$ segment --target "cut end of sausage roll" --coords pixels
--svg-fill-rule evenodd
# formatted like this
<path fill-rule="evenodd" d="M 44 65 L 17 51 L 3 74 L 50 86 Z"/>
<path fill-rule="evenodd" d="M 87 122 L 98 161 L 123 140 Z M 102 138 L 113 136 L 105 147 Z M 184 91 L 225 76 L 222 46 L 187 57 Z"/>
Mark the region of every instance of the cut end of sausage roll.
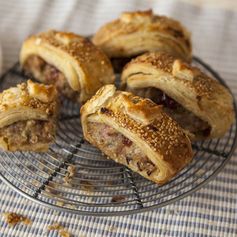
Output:
<path fill-rule="evenodd" d="M 41 33 L 37 35 L 33 35 L 24 41 L 20 55 L 20 63 L 25 72 L 41 82 L 48 84 L 54 84 L 60 93 L 65 96 L 74 101 L 84 102 L 92 96 L 102 85 L 113 83 L 114 81 L 114 75 L 111 63 L 107 56 L 87 39 L 81 36 L 71 33 L 54 31 L 50 31 Z"/>
<path fill-rule="evenodd" d="M 157 105 L 149 99 L 143 99 L 128 92 L 116 91 L 115 86 L 108 85 L 101 88 L 81 109 L 81 119 L 83 131 L 85 139 L 98 148 L 110 158 L 117 162 L 126 166 L 148 179 L 159 184 L 166 183 L 191 161 L 193 155 L 190 140 L 177 123 L 164 113 L 162 107 Z"/>
<path fill-rule="evenodd" d="M 156 51 L 167 52 L 175 56 L 183 59 L 187 61 L 191 60 L 192 47 L 191 44 L 190 34 L 183 25 L 174 19 L 153 14 L 152 10 L 146 10 L 148 11 L 125 12 L 121 14 L 119 18 L 102 26 L 94 36 L 92 40 L 94 44 L 98 46 L 110 57 L 116 72 L 120 72 L 125 64 L 134 57 L 146 52 L 151 52 Z"/>
<path fill-rule="evenodd" d="M 23 83 L 3 91 L 0 95 L 0 148 L 7 151 L 35 151 L 40 152 L 48 150 L 50 144 L 54 142 L 56 127 L 56 123 L 58 112 L 58 96 L 56 88 L 52 85 L 46 85 L 34 83 L 28 79 L 27 83 Z"/>
<path fill-rule="evenodd" d="M 122 88 L 135 94 L 152 100 L 156 103 L 163 106 L 165 112 L 179 123 L 189 134 L 191 139 L 196 140 L 211 138 L 217 138 L 223 136 L 233 123 L 234 117 L 233 98 L 229 91 L 217 81 L 211 78 L 197 68 L 190 65 L 179 59 L 177 59 L 166 53 L 153 52 L 145 54 L 138 57 L 127 64 L 123 71 L 121 84 Z"/>

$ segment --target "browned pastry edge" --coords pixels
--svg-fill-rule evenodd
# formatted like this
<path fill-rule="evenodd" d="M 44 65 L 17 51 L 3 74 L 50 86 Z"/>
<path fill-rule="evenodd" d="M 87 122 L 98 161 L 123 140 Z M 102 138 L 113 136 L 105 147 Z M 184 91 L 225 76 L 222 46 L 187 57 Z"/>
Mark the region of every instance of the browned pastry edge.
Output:
<path fill-rule="evenodd" d="M 135 89 L 153 87 L 160 89 L 188 110 L 189 110 L 204 121 L 207 121 L 211 127 L 211 132 L 208 138 L 219 137 L 223 136 L 225 132 L 229 129 L 234 120 L 233 98 L 228 90 L 217 81 L 204 73 L 199 69 L 186 63 L 180 59 L 178 59 L 166 53 L 154 52 L 144 54 L 134 59 L 125 66 L 121 78 L 121 84 L 123 88 L 131 88 Z"/>
<path fill-rule="evenodd" d="M 106 24 L 99 29 L 92 39 L 93 43 L 101 48 L 109 57 L 114 59 L 122 57 L 129 57 L 141 54 L 141 53 L 155 51 L 159 50 L 171 53 L 184 59 L 190 62 L 191 58 L 192 46 L 190 37 L 190 33 L 186 29 L 186 28 L 177 21 L 171 18 L 164 16 L 154 15 L 151 9 L 146 11 L 125 12 L 120 15 L 119 19 L 114 20 Z M 127 40 L 123 41 L 123 37 L 130 37 L 134 35 L 133 43 Z M 153 42 L 156 42 L 163 45 L 163 47 L 157 45 Z M 128 49 L 127 44 L 131 44 Z M 134 47 L 138 47 L 136 51 Z M 148 38 L 153 41 L 148 41 Z M 144 45 L 141 43 L 144 42 Z"/>
<path fill-rule="evenodd" d="M 17 108 L 17 106 L 21 106 L 39 110 L 44 111 L 47 116 L 51 116 L 51 115 L 55 116 L 55 112 L 58 111 L 58 96 L 56 88 L 52 85 L 45 85 L 38 83 L 33 82 L 29 79 L 28 81 L 17 85 L 16 88 L 12 87 L 0 93 L 0 113 L 4 113 L 6 110 Z"/>
<path fill-rule="evenodd" d="M 39 152 L 48 150 L 49 145 L 53 142 L 55 135 L 57 115 L 58 115 L 59 103 L 58 96 L 56 88 L 52 85 L 47 86 L 39 83 L 33 83 L 30 79 L 26 83 L 22 83 L 3 91 L 0 95 L 0 147 L 5 150 L 14 151 L 20 150 L 35 151 Z"/>
<path fill-rule="evenodd" d="M 115 78 L 110 60 L 108 58 L 104 53 L 87 39 L 79 35 L 69 32 L 62 32 L 51 30 L 50 31 L 44 32 L 28 37 L 23 43 L 20 55 L 20 61 L 22 68 L 30 56 L 34 55 L 38 56 L 64 74 L 71 88 L 75 91 L 80 91 L 80 102 L 84 102 L 92 96 L 99 88 L 105 84 L 113 83 Z M 35 78 L 42 82 L 43 82 L 42 78 Z"/>
<path fill-rule="evenodd" d="M 187 136 L 174 120 L 173 120 L 165 114 L 160 106 L 158 106 L 149 99 L 144 99 L 127 92 L 115 91 L 115 87 L 112 85 L 108 85 L 101 88 L 81 109 L 81 119 L 84 136 L 88 141 L 94 145 L 98 145 L 93 138 L 93 134 L 90 134 L 87 129 L 89 121 L 92 118 L 99 122 L 104 123 L 112 127 L 140 147 L 154 164 L 156 164 L 160 172 L 158 176 L 153 175 L 149 176 L 128 165 L 132 169 L 147 178 L 157 183 L 164 183 L 168 181 L 192 159 L 192 151 L 191 144 Z M 116 157 L 110 157 L 115 160 L 116 160 Z M 107 153 L 103 149 L 102 152 Z"/>

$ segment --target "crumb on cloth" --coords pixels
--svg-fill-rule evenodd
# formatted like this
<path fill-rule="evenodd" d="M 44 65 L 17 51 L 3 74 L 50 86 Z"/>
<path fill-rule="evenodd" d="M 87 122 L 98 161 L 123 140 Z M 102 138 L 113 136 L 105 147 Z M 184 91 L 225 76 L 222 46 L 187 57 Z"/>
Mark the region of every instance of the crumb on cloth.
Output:
<path fill-rule="evenodd" d="M 19 214 L 12 212 L 8 212 L 3 214 L 5 218 L 8 225 L 13 226 L 18 225 L 16 224 L 22 223 L 26 225 L 28 225 L 32 224 L 32 221 L 27 217 L 20 214 Z"/>
<path fill-rule="evenodd" d="M 58 234 L 62 237 L 73 237 L 73 235 L 62 226 L 62 225 L 58 223 L 54 223 L 54 224 L 48 226 L 48 231 L 49 231 L 53 230 L 58 232 Z"/>
<path fill-rule="evenodd" d="M 108 228 L 108 231 L 112 232 L 116 232 L 118 229 L 118 227 L 114 225 L 110 225 Z"/>

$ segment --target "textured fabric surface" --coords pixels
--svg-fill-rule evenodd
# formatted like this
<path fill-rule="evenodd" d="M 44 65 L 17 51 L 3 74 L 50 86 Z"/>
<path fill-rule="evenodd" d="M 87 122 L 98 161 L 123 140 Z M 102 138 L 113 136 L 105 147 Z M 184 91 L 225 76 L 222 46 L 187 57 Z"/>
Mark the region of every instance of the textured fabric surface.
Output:
<path fill-rule="evenodd" d="M 129 10 L 153 8 L 154 12 L 171 16 L 181 21 L 192 33 L 194 53 L 216 69 L 225 80 L 236 96 L 237 92 L 237 33 L 236 29 L 237 23 L 237 12 L 218 8 L 207 8 L 203 6 L 194 6 L 187 3 L 172 1 L 109 1 L 105 0 L 97 1 L 82 0 L 78 1 L 33 1 L 27 0 L 15 1 L 9 0 L 0 2 L 0 38 L 3 50 L 3 69 L 5 70 L 18 60 L 19 49 L 24 38 L 30 34 L 52 28 L 73 31 L 85 35 L 92 34 L 100 26 L 107 21 L 117 17 L 121 11 Z M 27 215 L 34 223 L 30 226 L 19 225 L 13 228 L 7 226 L 2 216 L 0 218 L 0 237 L 58 236 L 55 232 L 47 232 L 47 225 L 56 222 L 62 223 L 70 232 L 79 237 L 108 236 L 119 237 L 126 236 L 169 236 L 196 237 L 200 236 L 227 237 L 237 237 L 237 153 L 235 153 L 223 171 L 212 181 L 202 189 L 180 201 L 160 209 L 140 214 L 117 217 L 98 217 L 80 216 L 67 213 L 62 213 L 45 208 L 26 199 L 16 193 L 2 182 L 0 186 L 0 212 L 15 212 Z"/>

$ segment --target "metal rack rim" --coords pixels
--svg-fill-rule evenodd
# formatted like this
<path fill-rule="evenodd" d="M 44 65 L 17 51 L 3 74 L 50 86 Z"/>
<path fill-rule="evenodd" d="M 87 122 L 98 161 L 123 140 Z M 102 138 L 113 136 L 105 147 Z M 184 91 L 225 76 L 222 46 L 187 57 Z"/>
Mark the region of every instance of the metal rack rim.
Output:
<path fill-rule="evenodd" d="M 237 122 L 235 119 L 235 133 L 233 138 L 233 142 L 227 153 L 226 150 L 228 147 L 227 143 L 224 144 L 223 152 L 215 153 L 212 149 L 208 150 L 210 145 L 212 145 L 211 142 L 207 148 L 196 146 L 196 148 L 200 150 L 196 151 L 199 152 L 201 149 L 204 152 L 210 152 L 209 156 L 215 155 L 218 156 L 222 156 L 224 159 L 220 164 L 207 179 L 205 179 L 194 187 L 178 196 L 169 199 L 161 203 L 148 206 L 144 206 L 143 204 L 146 204 L 146 201 L 139 203 L 140 198 L 145 198 L 147 197 L 136 197 L 136 191 L 138 195 L 143 193 L 134 190 L 134 199 L 130 200 L 130 202 L 136 202 L 137 209 L 132 204 L 131 209 L 125 210 L 110 211 L 110 210 L 101 212 L 95 211 L 89 211 L 74 209 L 67 207 L 61 207 L 57 205 L 47 202 L 42 199 L 36 198 L 23 190 L 16 186 L 6 177 L 0 172 L 0 177 L 2 181 L 9 185 L 12 189 L 19 193 L 23 196 L 35 202 L 54 209 L 61 211 L 65 211 L 81 215 L 105 216 L 116 215 L 124 215 L 133 214 L 145 211 L 152 210 L 158 207 L 163 207 L 181 199 L 193 193 L 201 188 L 210 181 L 214 179 L 219 172 L 224 168 L 226 164 L 229 160 L 234 152 L 237 145 L 237 131 L 236 133 L 237 126 Z M 228 88 L 224 80 L 220 77 L 218 73 L 213 70 L 210 66 L 197 57 L 193 57 L 193 59 L 206 69 L 224 85 Z M 18 74 L 17 70 L 18 64 L 15 64 L 12 69 L 16 75 Z M 233 96 L 234 100 L 235 115 L 237 115 L 237 111 L 236 102 L 234 96 L 231 91 L 230 91 Z M 62 168 L 65 172 L 64 166 L 68 165 L 66 159 L 63 164 L 59 169 L 59 172 Z M 69 137 L 69 134 L 59 134 L 65 136 L 70 140 L 74 137 Z M 232 129 L 229 133 L 228 142 L 233 134 Z M 116 204 L 109 204 L 104 205 L 112 208 Z M 215 147 L 219 145 L 220 139 L 215 143 Z M 125 167 L 125 173 L 132 172 Z M 147 190 L 143 192 L 144 193 L 154 191 L 153 190 Z M 2 77 L 2 78 L 7 76 L 7 71 Z M 41 196 L 42 194 L 40 191 L 37 196 Z M 118 206 L 122 206 L 123 202 L 118 204 Z M 93 151 L 90 153 L 90 149 L 88 153 L 94 154 Z M 56 144 L 60 149 L 60 144 Z M 71 153 L 71 155 L 75 156 L 75 154 Z M 130 185 L 135 185 L 136 189 L 136 183 Z M 95 203 L 91 205 L 95 207 Z M 45 179 L 45 176 L 40 178 Z M 184 186 L 189 188 L 189 185 Z M 174 177 L 177 179 L 181 177 Z M 199 168 L 195 171 L 198 172 Z M 118 169 L 122 169 L 119 166 Z M 128 203 L 126 200 L 124 203 Z M 73 147 L 76 149 L 78 147 Z M 54 168 L 50 170 L 55 170 Z M 41 190 L 44 192 L 46 190 Z M 4 164 L 0 164 L 2 166 Z M 52 179 L 53 181 L 54 175 Z M 146 181 L 140 180 L 144 182 Z M 173 182 L 174 180 L 170 181 Z"/>

